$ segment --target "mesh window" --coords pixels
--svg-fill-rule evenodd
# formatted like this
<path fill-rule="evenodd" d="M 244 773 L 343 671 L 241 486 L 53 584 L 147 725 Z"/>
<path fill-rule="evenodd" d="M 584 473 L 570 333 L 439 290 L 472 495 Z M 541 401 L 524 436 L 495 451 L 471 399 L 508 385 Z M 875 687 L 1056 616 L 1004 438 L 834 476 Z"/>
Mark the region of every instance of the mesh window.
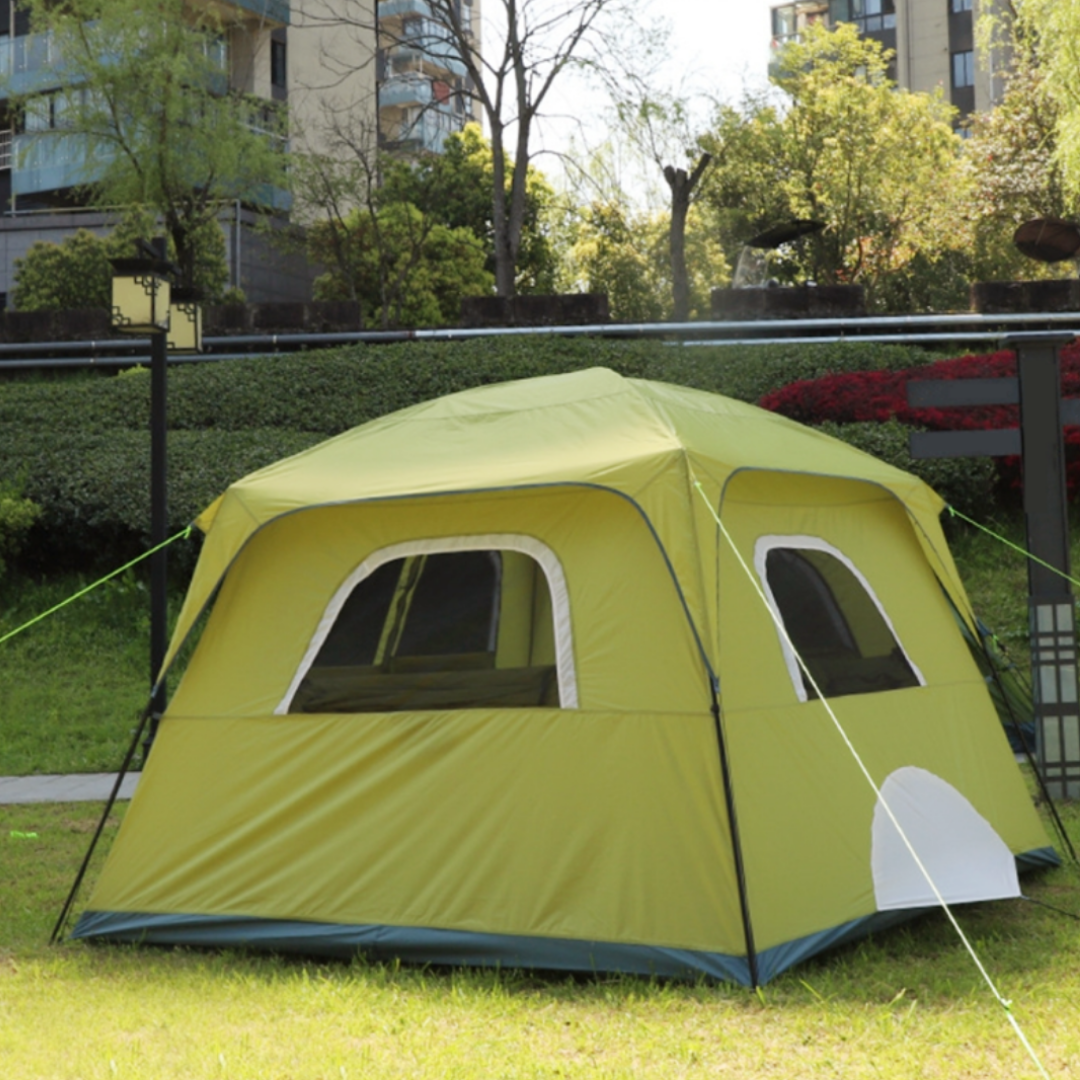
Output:
<path fill-rule="evenodd" d="M 774 548 L 768 552 L 765 565 L 768 584 L 792 645 L 827 698 L 915 687 L 921 684 L 877 606 L 856 576 L 843 562 L 827 552 L 810 549 Z M 800 667 L 800 672 L 808 699 L 818 695 Z"/>
<path fill-rule="evenodd" d="M 349 595 L 290 704 L 289 712 L 360 712 L 558 705 L 551 603 L 545 576 L 533 559 L 515 552 L 468 551 L 416 555 L 389 561 L 358 583 Z"/>

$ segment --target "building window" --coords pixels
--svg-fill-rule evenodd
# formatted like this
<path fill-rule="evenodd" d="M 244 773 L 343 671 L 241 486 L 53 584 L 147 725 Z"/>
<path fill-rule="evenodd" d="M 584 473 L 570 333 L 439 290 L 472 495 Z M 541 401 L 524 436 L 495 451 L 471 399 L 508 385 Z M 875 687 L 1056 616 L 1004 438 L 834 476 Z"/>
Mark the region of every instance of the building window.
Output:
<path fill-rule="evenodd" d="M 271 82 L 273 86 L 283 88 L 287 87 L 287 59 L 286 42 L 272 39 L 270 56 L 271 64 Z"/>
<path fill-rule="evenodd" d="M 951 13 L 959 13 L 973 10 L 973 0 L 951 0 Z"/>
<path fill-rule="evenodd" d="M 975 77 L 974 52 L 970 50 L 952 54 L 952 85 L 954 89 L 975 86 Z"/>
<path fill-rule="evenodd" d="M 780 641 L 799 700 L 816 699 L 815 683 L 825 698 L 911 688 L 923 683 L 898 641 L 890 623 L 867 581 L 840 552 L 814 537 L 763 537 L 758 541 L 755 559 L 765 592 L 789 639 Z"/>
<path fill-rule="evenodd" d="M 861 33 L 872 33 L 896 28 L 895 0 L 851 0 L 851 19 L 857 26 Z"/>
<path fill-rule="evenodd" d="M 543 544 L 526 537 L 491 537 L 499 546 L 450 550 L 446 541 L 419 541 L 374 555 L 362 565 L 331 602 L 279 713 L 351 713 L 521 707 L 576 707 L 576 699 L 564 578 L 558 561 Z"/>

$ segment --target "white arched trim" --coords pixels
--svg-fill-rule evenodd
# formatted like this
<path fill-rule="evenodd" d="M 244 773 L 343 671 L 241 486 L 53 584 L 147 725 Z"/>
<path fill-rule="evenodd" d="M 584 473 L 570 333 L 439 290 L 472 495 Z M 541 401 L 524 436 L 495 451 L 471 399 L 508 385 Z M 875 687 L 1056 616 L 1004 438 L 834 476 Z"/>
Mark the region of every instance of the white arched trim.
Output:
<path fill-rule="evenodd" d="M 519 534 L 488 534 L 412 540 L 390 545 L 371 554 L 349 575 L 330 600 L 284 697 L 275 710 L 276 715 L 287 714 L 294 696 L 313 663 L 348 598 L 356 586 L 386 563 L 412 556 L 469 551 L 514 551 L 530 557 L 543 569 L 551 595 L 556 656 L 556 669 L 561 708 L 577 708 L 578 704 L 568 589 L 563 569 L 557 555 L 545 544 L 536 538 Z"/>
<path fill-rule="evenodd" d="M 926 686 L 926 680 L 904 647 L 885 609 L 866 578 L 850 559 L 835 547 L 821 538 L 807 535 L 762 535 L 755 543 L 754 564 L 762 587 L 775 618 L 783 625 L 783 618 L 772 591 L 766 572 L 766 559 L 771 550 L 781 548 L 821 551 L 837 559 L 854 575 L 877 609 L 914 674 L 920 686 Z M 778 634 L 786 666 L 799 700 L 805 702 L 808 698 L 800 667 L 790 643 L 784 634 Z"/>
<path fill-rule="evenodd" d="M 886 810 L 887 805 L 944 900 L 949 904 L 1018 897 L 1020 892 L 1015 858 L 997 832 L 956 788 L 926 769 L 909 766 L 893 771 L 881 786 L 872 821 L 871 862 L 876 907 L 881 911 L 937 905 L 938 900 Z"/>

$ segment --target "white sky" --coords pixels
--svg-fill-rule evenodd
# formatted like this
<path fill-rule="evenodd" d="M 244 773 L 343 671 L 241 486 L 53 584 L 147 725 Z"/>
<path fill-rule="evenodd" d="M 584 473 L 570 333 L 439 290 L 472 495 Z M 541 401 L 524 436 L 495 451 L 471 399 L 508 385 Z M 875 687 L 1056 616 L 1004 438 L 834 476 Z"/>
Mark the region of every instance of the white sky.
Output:
<path fill-rule="evenodd" d="M 770 41 L 770 6 L 779 0 L 643 0 L 637 11 L 663 20 L 671 27 L 671 59 L 662 77 L 668 84 L 657 89 L 675 90 L 681 83 L 683 95 L 699 102 L 703 115 L 707 115 L 706 101 L 712 97 L 735 103 L 740 98 L 744 84 L 765 85 Z M 564 150 L 572 139 L 592 146 L 602 141 L 606 132 L 600 120 L 607 103 L 604 94 L 590 90 L 576 75 L 564 74 L 554 87 L 547 112 L 553 114 L 540 125 L 538 149 Z M 560 171 L 556 158 L 543 154 L 536 164 L 553 178 Z"/>

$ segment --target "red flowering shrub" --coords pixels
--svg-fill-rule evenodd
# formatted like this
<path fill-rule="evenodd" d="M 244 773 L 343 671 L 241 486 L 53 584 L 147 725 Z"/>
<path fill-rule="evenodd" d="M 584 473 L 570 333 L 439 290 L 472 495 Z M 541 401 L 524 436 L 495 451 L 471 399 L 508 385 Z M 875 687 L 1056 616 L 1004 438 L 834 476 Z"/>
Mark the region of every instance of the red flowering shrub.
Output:
<path fill-rule="evenodd" d="M 761 406 L 812 426 L 828 421 L 840 423 L 893 420 L 926 430 L 953 430 L 1019 427 L 1018 406 L 987 406 L 975 408 L 911 408 L 906 401 L 906 383 L 912 380 L 982 378 L 1016 376 L 1016 356 L 1009 350 L 987 355 L 971 355 L 898 371 L 854 372 L 795 382 L 762 397 Z M 1080 396 L 1080 342 L 1061 349 L 1062 393 L 1064 397 Z M 1071 498 L 1080 495 L 1080 426 L 1065 427 L 1067 482 Z M 999 476 L 1008 487 L 1018 489 L 1021 481 L 1018 457 L 997 459 Z"/>

